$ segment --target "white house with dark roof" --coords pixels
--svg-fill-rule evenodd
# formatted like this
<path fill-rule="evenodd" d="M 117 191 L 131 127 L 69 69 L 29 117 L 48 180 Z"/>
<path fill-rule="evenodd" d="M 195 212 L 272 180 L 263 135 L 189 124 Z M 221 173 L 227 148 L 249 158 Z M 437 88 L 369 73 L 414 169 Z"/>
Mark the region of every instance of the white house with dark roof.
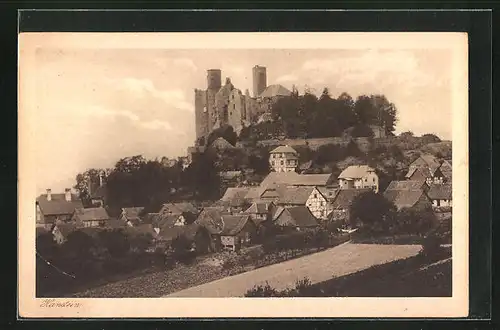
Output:
<path fill-rule="evenodd" d="M 285 146 L 280 146 L 270 151 L 269 162 L 271 166 L 275 172 L 294 172 L 298 165 L 298 154 L 296 150 L 286 144 Z"/>
<path fill-rule="evenodd" d="M 399 184 L 390 184 L 384 193 L 384 197 L 391 202 L 396 206 L 398 210 L 405 208 L 423 209 L 431 206 L 431 202 L 424 189 L 419 187 L 420 183 L 416 181 L 411 181 L 412 183 L 408 185 L 404 185 L 401 181 Z"/>
<path fill-rule="evenodd" d="M 36 200 L 36 226 L 45 227 L 49 229 L 58 221 L 67 222 L 71 220 L 74 212 L 77 208 L 83 208 L 82 202 L 76 194 L 73 194 L 69 188 L 67 188 L 64 193 L 58 193 L 56 194 L 52 193 L 51 189 L 47 189 L 46 193 L 39 196 Z"/>
<path fill-rule="evenodd" d="M 366 165 L 352 165 L 343 170 L 339 176 L 339 185 L 340 189 L 371 189 L 377 193 L 378 193 L 379 189 L 379 178 L 374 169 Z"/>
<path fill-rule="evenodd" d="M 317 219 L 326 219 L 329 212 L 330 205 L 327 199 L 316 187 L 310 186 L 302 186 L 300 187 L 288 187 L 280 191 L 280 196 L 277 201 L 278 205 L 286 207 L 306 206 Z"/>

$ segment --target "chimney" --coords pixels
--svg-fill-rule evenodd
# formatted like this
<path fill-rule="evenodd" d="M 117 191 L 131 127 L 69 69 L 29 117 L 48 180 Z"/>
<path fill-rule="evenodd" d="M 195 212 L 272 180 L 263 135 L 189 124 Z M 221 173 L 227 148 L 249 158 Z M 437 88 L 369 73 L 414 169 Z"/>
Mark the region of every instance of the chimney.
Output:
<path fill-rule="evenodd" d="M 71 191 L 71 189 L 70 188 L 66 188 L 65 191 L 65 200 L 68 201 L 68 202 L 72 200 Z"/>
<path fill-rule="evenodd" d="M 47 199 L 47 201 L 51 201 L 52 198 L 51 193 L 51 189 L 46 189 Z"/>

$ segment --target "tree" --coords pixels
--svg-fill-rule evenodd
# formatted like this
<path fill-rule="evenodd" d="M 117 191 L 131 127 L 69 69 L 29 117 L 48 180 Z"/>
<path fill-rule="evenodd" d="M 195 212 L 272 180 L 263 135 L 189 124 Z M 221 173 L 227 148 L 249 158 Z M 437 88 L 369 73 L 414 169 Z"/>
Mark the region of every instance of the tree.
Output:
<path fill-rule="evenodd" d="M 141 233 L 138 235 L 130 235 L 129 240 L 130 248 L 140 253 L 144 252 L 151 246 L 153 239 L 152 235 L 149 233 Z"/>
<path fill-rule="evenodd" d="M 66 241 L 62 244 L 62 249 L 65 253 L 65 254 L 69 255 L 69 259 L 78 260 L 88 260 L 92 255 L 92 250 L 95 246 L 95 243 L 92 237 L 80 230 L 76 230 L 68 234 Z"/>
<path fill-rule="evenodd" d="M 414 209 L 416 208 L 403 208 L 398 212 L 397 219 L 397 231 L 400 232 L 410 234 L 424 235 L 428 233 L 436 224 L 437 220 L 432 208 Z"/>
<path fill-rule="evenodd" d="M 196 232 L 194 240 L 196 251 L 199 254 L 205 254 L 209 252 L 210 252 L 211 246 L 210 247 L 211 240 L 210 235 L 208 231 L 205 227 L 201 226 L 200 226 Z"/>
<path fill-rule="evenodd" d="M 236 144 L 238 137 L 236 133 L 234 131 L 233 127 L 229 125 L 224 125 L 212 131 L 208 136 L 206 145 L 209 146 L 214 142 L 217 138 L 222 137 L 232 145 L 236 145 Z"/>
<path fill-rule="evenodd" d="M 361 231 L 372 233 L 381 233 L 390 229 L 394 225 L 396 208 L 394 204 L 387 200 L 383 195 L 370 191 L 356 196 L 350 206 L 349 219 L 350 224 L 354 226 L 359 226 Z"/>
<path fill-rule="evenodd" d="M 104 180 L 107 177 L 111 171 L 111 169 L 103 169 L 91 168 L 82 173 L 77 174 L 75 179 L 76 183 L 73 188 L 77 190 L 84 207 L 91 207 L 91 196 L 94 191 L 99 187 L 101 174 Z"/>
<path fill-rule="evenodd" d="M 375 135 L 374 134 L 372 130 L 368 125 L 360 124 L 355 126 L 354 126 L 351 132 L 351 136 L 354 137 L 372 137 Z"/>
<path fill-rule="evenodd" d="M 53 234 L 51 232 L 47 232 L 41 234 L 36 237 L 36 251 L 44 257 L 44 258 L 49 260 L 57 256 L 57 255 L 59 251 L 59 247 L 57 243 L 55 242 Z"/>
<path fill-rule="evenodd" d="M 109 253 L 112 257 L 121 257 L 128 253 L 130 249 L 130 243 L 127 236 L 123 230 L 119 229 L 114 229 L 112 230 L 106 230 L 99 232 L 99 239 L 100 245 L 106 248 Z"/>
<path fill-rule="evenodd" d="M 245 293 L 245 297 L 277 297 L 279 293 L 277 290 L 272 287 L 271 287 L 267 281 L 265 285 L 257 285 L 250 289 Z"/>
<path fill-rule="evenodd" d="M 441 139 L 437 136 L 434 134 L 423 134 L 421 138 L 423 143 L 426 144 L 432 143 L 436 143 L 441 142 Z"/>
<path fill-rule="evenodd" d="M 407 132 L 403 132 L 398 135 L 402 138 L 410 138 L 414 137 L 414 133 L 410 131 L 405 131 Z"/>

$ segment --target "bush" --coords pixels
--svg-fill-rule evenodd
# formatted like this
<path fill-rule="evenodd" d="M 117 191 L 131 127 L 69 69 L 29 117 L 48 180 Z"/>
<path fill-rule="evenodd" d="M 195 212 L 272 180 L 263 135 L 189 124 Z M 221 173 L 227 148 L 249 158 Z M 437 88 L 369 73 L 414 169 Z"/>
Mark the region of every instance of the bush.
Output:
<path fill-rule="evenodd" d="M 277 290 L 273 288 L 266 282 L 266 284 L 265 285 L 261 285 L 255 286 L 251 289 L 249 290 L 245 293 L 245 297 L 277 297 L 279 296 L 279 292 Z"/>
<path fill-rule="evenodd" d="M 426 257 L 432 257 L 437 255 L 442 251 L 440 239 L 435 235 L 434 234 L 430 234 L 425 238 L 422 246 L 421 255 L 425 256 Z"/>

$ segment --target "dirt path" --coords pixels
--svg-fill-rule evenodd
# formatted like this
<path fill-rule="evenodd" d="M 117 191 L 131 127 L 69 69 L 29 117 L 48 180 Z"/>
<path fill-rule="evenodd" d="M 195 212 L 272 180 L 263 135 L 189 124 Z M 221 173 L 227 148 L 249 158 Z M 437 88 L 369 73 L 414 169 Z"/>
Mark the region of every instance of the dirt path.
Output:
<path fill-rule="evenodd" d="M 294 286 L 296 280 L 308 277 L 312 283 L 322 282 L 332 278 L 357 272 L 375 265 L 389 262 L 417 255 L 421 248 L 421 245 L 382 245 L 345 243 L 336 247 L 317 253 L 236 275 L 228 277 L 173 293 L 166 297 L 243 297 L 246 291 L 256 285 L 263 284 L 267 281 L 271 286 L 279 290 Z"/>

